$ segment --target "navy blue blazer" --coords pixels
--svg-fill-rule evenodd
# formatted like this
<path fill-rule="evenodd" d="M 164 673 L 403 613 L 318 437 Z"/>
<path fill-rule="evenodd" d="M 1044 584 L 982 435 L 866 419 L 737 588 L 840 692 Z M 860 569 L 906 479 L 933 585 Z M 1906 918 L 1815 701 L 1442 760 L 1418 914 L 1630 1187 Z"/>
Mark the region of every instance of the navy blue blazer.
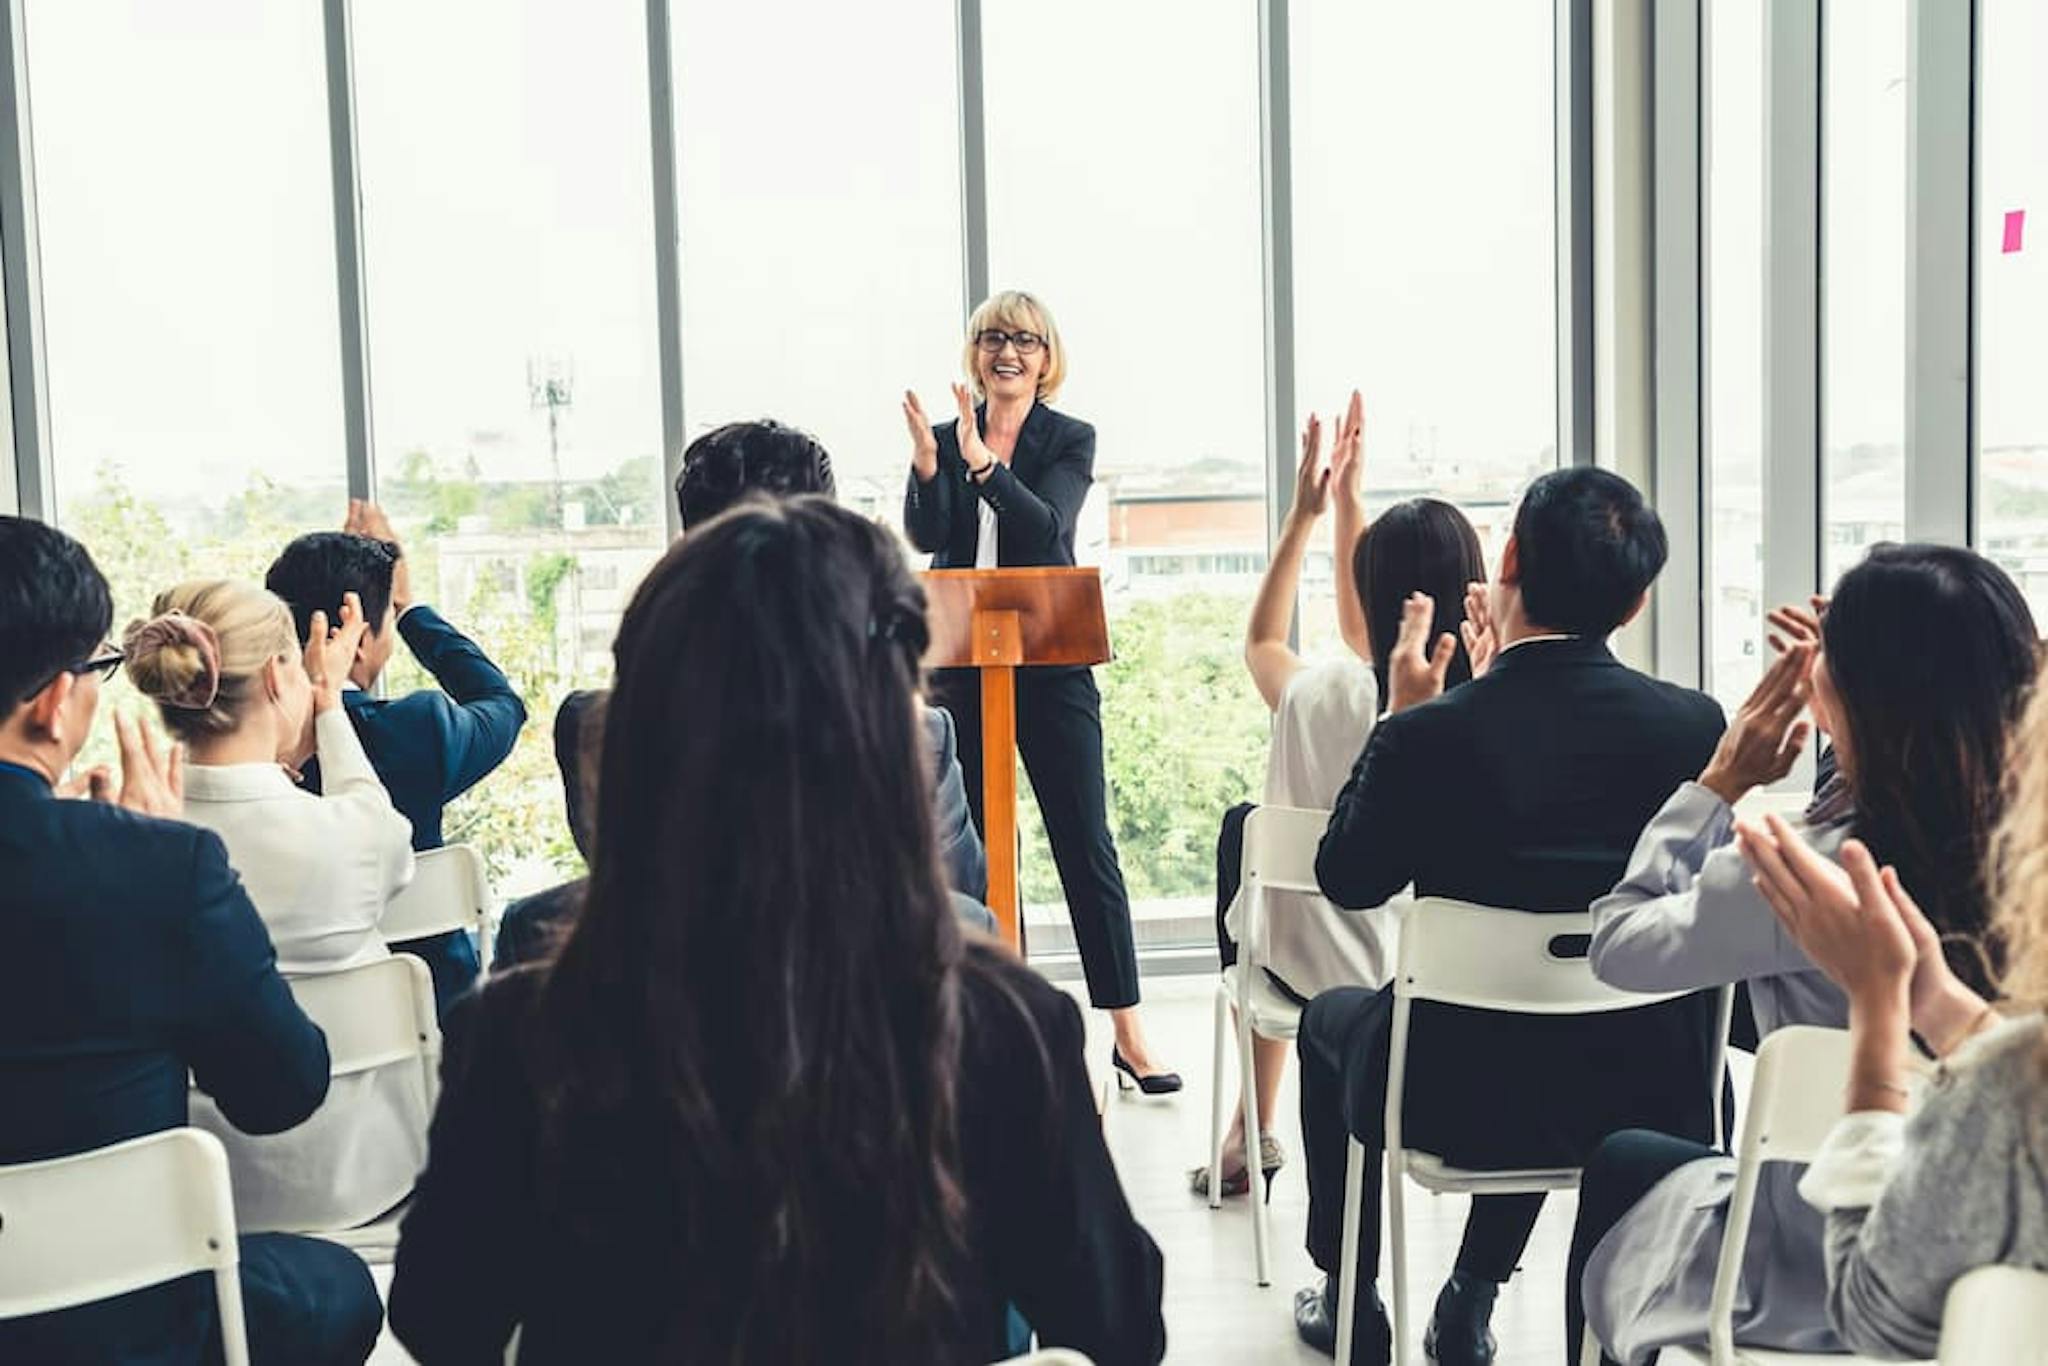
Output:
<path fill-rule="evenodd" d="M 1501 653 L 1484 676 L 1378 722 L 1335 805 L 1315 863 L 1322 892 L 1341 908 L 1377 907 L 1412 882 L 1417 895 L 1537 912 L 1581 912 L 1620 881 L 1638 836 L 1680 782 L 1696 776 L 1714 751 L 1725 723 L 1714 699 L 1625 667 L 1599 638 L 1530 641 Z M 1525 1017 L 1419 1002 L 1412 1011 L 1410 1136 L 1454 1163 L 1471 1166 L 1581 1164 L 1596 1141 L 1615 1128 L 1643 1127 L 1711 1142 L 1709 1069 L 1714 995 L 1701 993 L 1669 1002 L 1593 1017 Z M 1358 1094 L 1356 1114 L 1370 1108 L 1370 1097 Z"/>
<path fill-rule="evenodd" d="M 443 846 L 443 808 L 491 772 L 509 756 L 527 717 L 525 705 L 503 672 L 473 642 L 427 606 L 415 606 L 397 622 L 402 640 L 441 687 L 414 692 L 393 700 L 380 700 L 361 690 L 347 690 L 342 701 L 370 760 L 397 808 L 413 824 L 413 849 L 424 852 Z M 319 791 L 317 763 L 306 768 L 306 785 Z"/>
<path fill-rule="evenodd" d="M 276 967 L 271 941 L 215 834 L 181 823 L 148 819 L 106 804 L 56 799 L 40 774 L 0 764 L 0 1029 L 0 1163 L 19 1163 L 80 1152 L 188 1123 L 188 1075 L 245 1133 L 278 1133 L 306 1119 L 325 1098 L 330 1057 L 324 1035 L 300 1010 Z M 0 1322 L 0 1360 L 133 1359 L 127 1348 L 147 1343 L 149 1361 L 195 1360 L 213 1313 L 211 1285 L 201 1277 L 57 1315 Z"/>
<path fill-rule="evenodd" d="M 1092 425 L 1039 404 L 1034 404 L 1020 432 L 1009 466 L 999 464 L 982 484 L 970 480 L 959 446 L 957 420 L 937 425 L 938 469 L 931 482 L 921 481 L 913 468 L 907 483 L 904 518 L 907 536 L 918 549 L 933 553 L 932 569 L 975 567 L 979 504 L 985 501 L 997 512 L 997 562 L 1001 567 L 1073 566 L 1075 527 L 1093 479 L 1095 432 Z M 985 424 L 985 404 L 976 410 L 977 424 Z"/>

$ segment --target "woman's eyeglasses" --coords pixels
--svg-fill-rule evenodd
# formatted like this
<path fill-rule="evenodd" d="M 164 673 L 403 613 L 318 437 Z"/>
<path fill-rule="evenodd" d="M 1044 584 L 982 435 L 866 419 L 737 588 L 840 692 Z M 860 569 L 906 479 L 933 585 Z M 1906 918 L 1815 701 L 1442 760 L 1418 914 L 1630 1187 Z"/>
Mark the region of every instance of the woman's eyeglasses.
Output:
<path fill-rule="evenodd" d="M 124 661 L 124 653 L 118 648 L 109 647 L 107 650 L 75 665 L 69 666 L 66 671 L 74 675 L 97 674 L 103 682 L 111 679 Z"/>
<path fill-rule="evenodd" d="M 1019 355 L 1028 355 L 1036 353 L 1045 345 L 1045 338 L 1030 331 L 1007 332 L 999 329 L 987 329 L 979 333 L 976 340 L 980 350 L 985 353 L 998 354 L 1006 344 L 1013 345 Z"/>

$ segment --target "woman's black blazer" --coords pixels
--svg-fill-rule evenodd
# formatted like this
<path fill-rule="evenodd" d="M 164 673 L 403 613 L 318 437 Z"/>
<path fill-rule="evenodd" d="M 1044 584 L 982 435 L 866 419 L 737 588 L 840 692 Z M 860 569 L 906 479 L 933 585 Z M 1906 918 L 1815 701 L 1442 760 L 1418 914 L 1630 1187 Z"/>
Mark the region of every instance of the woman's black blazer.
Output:
<path fill-rule="evenodd" d="M 998 562 L 1002 567 L 1073 566 L 1075 525 L 1092 481 L 1096 433 L 1090 424 L 1035 403 L 1022 427 L 1009 466 L 999 465 L 979 486 L 969 479 L 958 441 L 957 419 L 934 427 L 938 448 L 938 470 L 930 482 L 921 481 L 914 470 L 909 474 L 904 511 L 904 528 L 915 547 L 933 553 L 932 568 L 974 568 L 978 530 L 978 502 L 985 499 L 997 513 Z M 977 424 L 985 422 L 984 407 L 976 409 Z"/>

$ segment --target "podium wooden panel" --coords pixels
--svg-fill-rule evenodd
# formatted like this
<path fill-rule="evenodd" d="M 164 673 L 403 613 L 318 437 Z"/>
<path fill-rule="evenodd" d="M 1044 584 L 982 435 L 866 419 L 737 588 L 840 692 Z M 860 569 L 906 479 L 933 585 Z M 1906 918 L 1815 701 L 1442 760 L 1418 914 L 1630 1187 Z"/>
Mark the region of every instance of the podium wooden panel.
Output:
<path fill-rule="evenodd" d="M 1016 815 L 1017 779 L 1015 672 L 1018 667 L 1094 665 L 1111 658 L 1099 572 L 1095 568 L 1038 567 L 984 570 L 932 570 L 925 575 L 930 641 L 925 663 L 932 668 L 972 667 L 980 671 L 982 713 L 983 807 L 989 876 L 989 905 L 1008 944 L 1022 948 Z"/>

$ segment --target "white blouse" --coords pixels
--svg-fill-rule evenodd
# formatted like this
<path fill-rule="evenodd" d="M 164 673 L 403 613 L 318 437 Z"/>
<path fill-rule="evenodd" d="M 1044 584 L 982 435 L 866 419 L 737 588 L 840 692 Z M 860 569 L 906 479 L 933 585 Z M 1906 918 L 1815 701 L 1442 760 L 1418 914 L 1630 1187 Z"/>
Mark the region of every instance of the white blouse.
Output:
<path fill-rule="evenodd" d="M 377 927 L 390 899 L 414 874 L 410 823 L 395 810 L 342 707 L 318 715 L 314 731 L 325 791 L 319 795 L 297 788 L 278 764 L 190 765 L 185 774 L 185 820 L 218 833 L 276 948 L 280 969 L 290 977 L 338 970 L 389 956 Z M 248 1136 L 233 1128 L 201 1092 L 192 1094 L 192 1122 L 220 1137 L 227 1150 L 238 1224 L 246 1232 L 338 1229 L 371 1221 L 404 1199 L 424 1161 L 427 1109 L 415 1066 L 406 1066 L 335 1078 L 321 1107 L 301 1125 L 280 1135 Z"/>
<path fill-rule="evenodd" d="M 1355 658 L 1342 658 L 1297 669 L 1284 685 L 1275 714 L 1263 802 L 1268 805 L 1329 811 L 1362 753 L 1380 706 L 1373 670 Z M 1262 920 L 1265 943 L 1259 947 L 1259 960 L 1304 998 L 1338 986 L 1382 987 L 1390 977 L 1395 923 L 1386 908 L 1361 911 L 1338 910 L 1322 897 L 1308 893 L 1273 892 Z M 1242 938 L 1242 893 L 1228 910 L 1226 929 L 1235 937 Z"/>

